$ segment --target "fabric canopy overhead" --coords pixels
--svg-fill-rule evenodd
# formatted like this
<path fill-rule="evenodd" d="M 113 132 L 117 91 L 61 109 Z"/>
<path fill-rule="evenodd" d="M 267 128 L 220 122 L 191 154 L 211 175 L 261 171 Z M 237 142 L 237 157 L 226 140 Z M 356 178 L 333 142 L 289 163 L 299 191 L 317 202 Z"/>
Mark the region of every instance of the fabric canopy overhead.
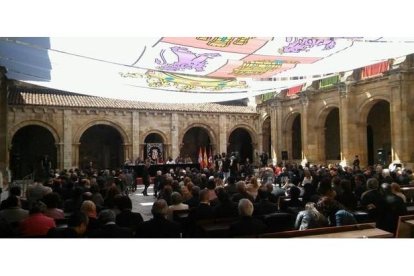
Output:
<path fill-rule="evenodd" d="M 286 37 L 282 38 L 270 37 L 194 37 L 126 38 L 27 38 L 0 38 L 0 66 L 6 67 L 8 78 L 55 89 L 97 96 L 140 101 L 170 103 L 194 103 L 227 101 L 245 98 L 298 86 L 336 73 L 344 72 L 414 53 L 414 39 L 365 38 L 361 37 Z"/>

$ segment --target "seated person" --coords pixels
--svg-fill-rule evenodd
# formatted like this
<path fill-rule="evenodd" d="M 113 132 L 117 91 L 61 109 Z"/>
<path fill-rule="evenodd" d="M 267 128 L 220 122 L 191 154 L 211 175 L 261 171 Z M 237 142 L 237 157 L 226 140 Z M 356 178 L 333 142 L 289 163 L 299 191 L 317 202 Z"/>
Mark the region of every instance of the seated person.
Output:
<path fill-rule="evenodd" d="M 172 221 L 173 219 L 173 212 L 176 210 L 188 210 L 189 208 L 190 207 L 186 204 L 182 203 L 182 198 L 181 194 L 177 192 L 173 192 L 171 196 L 171 199 L 172 205 L 169 206 L 169 210 L 168 219 Z"/>
<path fill-rule="evenodd" d="M 132 204 L 131 199 L 127 196 L 119 196 L 121 197 L 117 198 L 115 203 L 120 212 L 116 217 L 116 223 L 118 226 L 130 228 L 133 232 L 134 234 L 139 224 L 143 223 L 143 218 L 141 214 L 140 213 L 132 212 Z"/>
<path fill-rule="evenodd" d="M 168 206 L 166 200 L 160 199 L 155 201 L 152 207 L 151 211 L 153 218 L 148 221 L 144 222 L 138 226 L 135 236 L 139 238 L 178 238 L 181 236 L 181 232 L 180 225 L 174 222 L 167 220 L 168 210 Z"/>
<path fill-rule="evenodd" d="M 54 219 L 64 219 L 65 217 L 63 210 L 58 208 L 59 203 L 60 201 L 60 197 L 58 193 L 53 192 L 44 196 L 42 200 L 46 205 L 46 209 L 44 213 L 45 215 Z"/>
<path fill-rule="evenodd" d="M 266 232 L 268 228 L 261 220 L 252 217 L 254 209 L 252 202 L 248 199 L 244 198 L 239 201 L 238 207 L 239 215 L 239 220 L 234 223 L 230 225 L 229 233 L 230 237 L 247 236 L 252 235 L 256 235 L 261 234 Z"/>
<path fill-rule="evenodd" d="M 356 224 L 357 222 L 352 213 L 346 210 L 346 209 L 342 204 L 335 200 L 330 197 L 324 196 L 319 200 L 317 204 L 317 208 L 328 220 L 330 226 L 340 226 Z"/>
<path fill-rule="evenodd" d="M 116 224 L 116 217 L 115 212 L 109 209 L 105 209 L 100 212 L 98 216 L 98 220 L 100 224 L 100 228 L 95 230 L 90 233 L 89 237 L 94 238 L 128 238 L 133 237 L 131 229 L 125 227 L 121 227 Z"/>
<path fill-rule="evenodd" d="M 270 193 L 266 187 L 267 186 L 262 186 L 258 191 L 258 197 L 256 197 L 260 200 L 254 204 L 254 216 L 259 216 L 276 212 L 278 211 L 278 206 L 276 203 L 270 202 L 269 197 Z"/>
<path fill-rule="evenodd" d="M 196 222 L 200 220 L 210 219 L 214 217 L 213 210 L 211 206 L 210 205 L 209 197 L 209 193 L 208 189 L 204 189 L 200 191 L 199 197 L 200 201 L 199 205 L 195 208 L 191 209 L 189 216 L 189 220 L 192 222 Z"/>
<path fill-rule="evenodd" d="M 316 209 L 315 204 L 314 202 L 308 202 L 305 207 L 305 211 L 300 211 L 296 217 L 295 228 L 299 230 L 304 230 L 314 228 L 318 228 L 328 226 L 328 221 L 323 214 L 322 214 Z"/>
<path fill-rule="evenodd" d="M 0 216 L 4 219 L 11 225 L 17 226 L 20 222 L 29 216 L 29 211 L 22 209 L 20 205 L 20 200 L 17 196 L 13 195 L 7 198 L 7 199 L 2 202 L 6 203 L 3 205 L 8 207 L 0 211 Z"/>
<path fill-rule="evenodd" d="M 81 212 L 76 212 L 71 215 L 68 220 L 68 227 L 66 228 L 53 228 L 48 231 L 47 237 L 50 238 L 82 238 L 86 232 L 89 219 L 88 218 L 86 214 Z"/>
<path fill-rule="evenodd" d="M 224 187 L 220 187 L 216 189 L 217 197 L 217 203 L 213 208 L 214 217 L 216 218 L 235 217 L 237 216 L 237 205 L 232 201 L 231 200 L 230 196 L 226 191 Z"/>
<path fill-rule="evenodd" d="M 37 202 L 32 205 L 29 213 L 29 217 L 20 222 L 20 232 L 22 236 L 27 237 L 39 237 L 46 236 L 50 229 L 56 227 L 55 221 L 51 218 L 44 215 L 43 213 L 46 208 L 45 204 L 41 202 Z"/>

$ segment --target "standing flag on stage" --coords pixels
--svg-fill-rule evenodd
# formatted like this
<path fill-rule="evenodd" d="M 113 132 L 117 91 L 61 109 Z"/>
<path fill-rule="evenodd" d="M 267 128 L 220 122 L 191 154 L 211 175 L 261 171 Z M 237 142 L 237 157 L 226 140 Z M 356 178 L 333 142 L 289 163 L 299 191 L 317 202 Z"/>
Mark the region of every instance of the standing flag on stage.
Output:
<path fill-rule="evenodd" d="M 210 146 L 208 161 L 208 166 L 209 168 L 213 167 L 213 159 L 211 147 Z"/>
<path fill-rule="evenodd" d="M 204 147 L 204 158 L 203 162 L 204 160 L 203 168 L 208 168 L 208 159 L 206 147 Z"/>
<path fill-rule="evenodd" d="M 203 158 L 202 149 L 200 146 L 199 153 L 198 161 L 200 165 L 200 168 L 203 168 L 203 163 L 202 165 L 203 161 Z"/>

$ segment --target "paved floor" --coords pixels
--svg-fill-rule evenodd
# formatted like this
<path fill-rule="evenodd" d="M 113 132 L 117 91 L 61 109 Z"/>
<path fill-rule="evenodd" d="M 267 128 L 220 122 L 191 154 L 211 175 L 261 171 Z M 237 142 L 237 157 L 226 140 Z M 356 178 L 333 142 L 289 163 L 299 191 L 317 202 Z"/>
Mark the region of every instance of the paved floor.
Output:
<path fill-rule="evenodd" d="M 144 221 L 148 220 L 152 218 L 151 209 L 152 205 L 155 200 L 155 198 L 153 195 L 153 189 L 152 184 L 148 189 L 148 196 L 143 196 L 142 192 L 144 188 L 142 187 L 144 186 L 138 186 L 137 191 L 133 193 L 129 194 L 133 205 L 133 212 L 139 212 L 142 216 L 144 220 Z"/>

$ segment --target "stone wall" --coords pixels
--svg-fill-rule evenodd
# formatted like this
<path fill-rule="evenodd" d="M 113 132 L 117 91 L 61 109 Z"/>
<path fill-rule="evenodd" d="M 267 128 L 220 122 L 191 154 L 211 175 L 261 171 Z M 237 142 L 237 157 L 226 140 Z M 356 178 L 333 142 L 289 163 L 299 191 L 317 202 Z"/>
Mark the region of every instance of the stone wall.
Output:
<path fill-rule="evenodd" d="M 110 126 L 116 129 L 123 139 L 124 157 L 134 161 L 138 156 L 143 157 L 144 143 L 145 137 L 152 133 L 156 133 L 163 137 L 166 155 L 175 157 L 179 156 L 181 143 L 186 131 L 193 127 L 200 127 L 205 129 L 209 134 L 214 153 L 226 152 L 228 138 L 233 130 L 239 127 L 246 129 L 250 134 L 254 143 L 254 149 L 257 153 L 257 114 L 226 114 L 179 112 L 160 112 L 137 110 L 122 110 L 98 108 L 91 109 L 32 106 L 8 106 L 8 129 L 7 136 L 10 142 L 14 134 L 23 127 L 29 125 L 38 125 L 44 127 L 50 131 L 55 139 L 58 152 L 58 168 L 67 168 L 79 166 L 79 148 L 81 135 L 90 127 L 101 124 Z"/>

